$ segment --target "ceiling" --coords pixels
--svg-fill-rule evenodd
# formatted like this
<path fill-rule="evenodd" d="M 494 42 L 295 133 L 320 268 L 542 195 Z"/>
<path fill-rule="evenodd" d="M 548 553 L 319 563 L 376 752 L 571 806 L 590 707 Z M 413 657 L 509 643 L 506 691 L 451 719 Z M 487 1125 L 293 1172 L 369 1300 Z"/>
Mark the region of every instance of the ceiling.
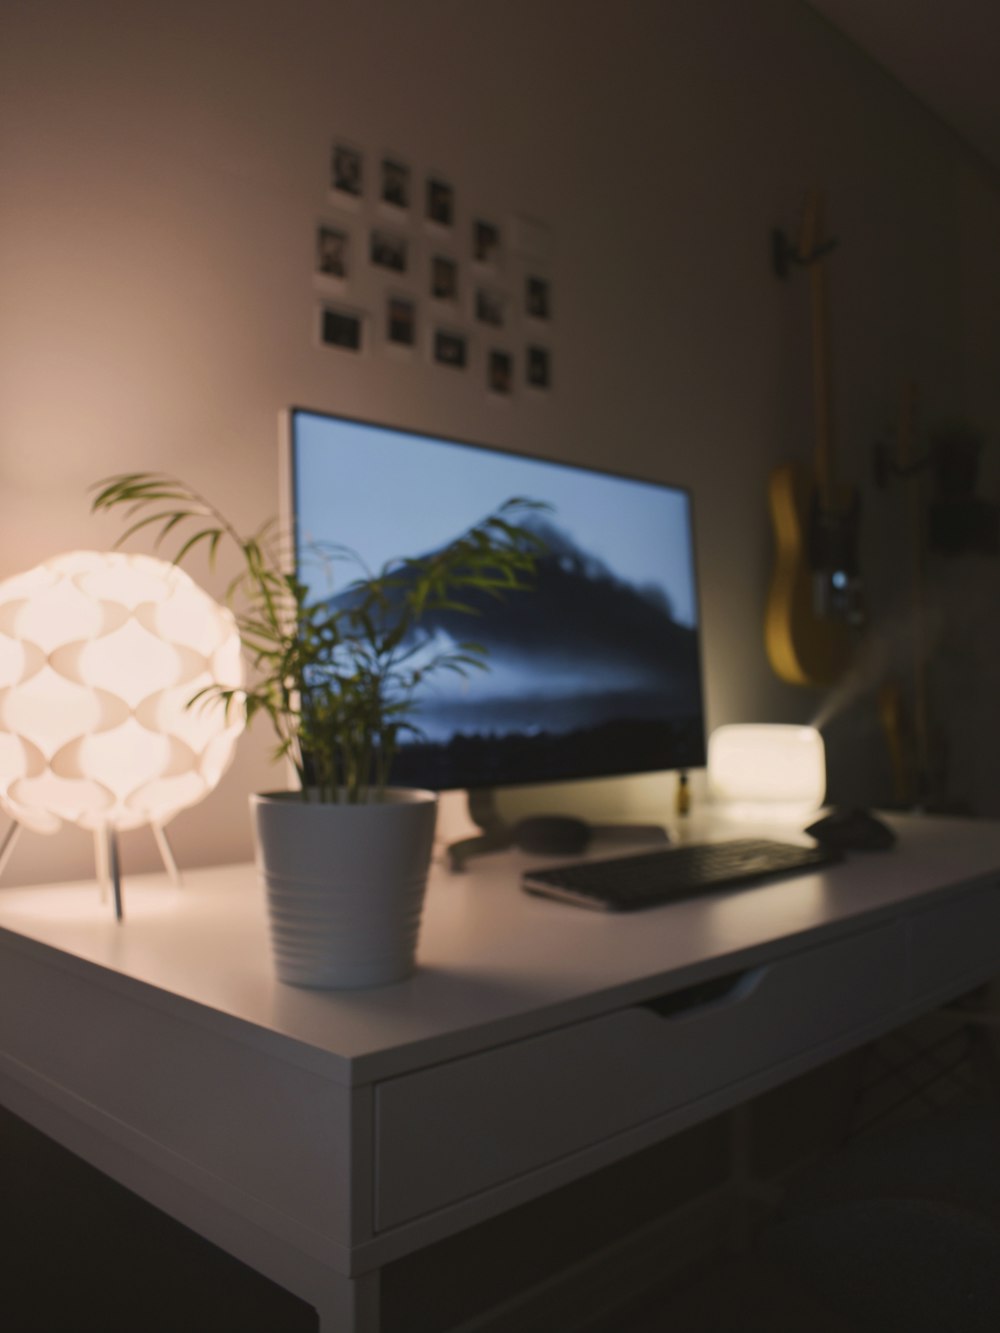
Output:
<path fill-rule="evenodd" d="M 844 33 L 1000 170 L 1000 0 L 805 0 Z"/>

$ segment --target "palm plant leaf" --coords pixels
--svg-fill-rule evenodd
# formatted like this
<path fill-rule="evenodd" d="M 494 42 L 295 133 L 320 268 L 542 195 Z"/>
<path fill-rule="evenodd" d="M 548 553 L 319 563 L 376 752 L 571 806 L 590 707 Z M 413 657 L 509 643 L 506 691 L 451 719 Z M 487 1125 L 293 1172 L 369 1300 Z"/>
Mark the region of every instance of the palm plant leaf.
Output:
<path fill-rule="evenodd" d="M 276 740 L 275 756 L 292 760 L 306 796 L 305 753 L 311 756 L 319 799 L 361 801 L 385 785 L 401 735 L 420 733 L 408 717 L 416 687 L 441 670 L 462 675 L 487 667 L 486 647 L 470 640 L 429 656 L 411 633 L 429 611 L 481 614 L 466 595 L 474 590 L 495 597 L 528 589 L 544 543 L 519 521 L 545 505 L 522 497 L 512 498 L 432 557 L 397 560 L 373 575 L 349 548 L 327 543 L 310 553 L 328 570 L 337 561 L 351 560 L 364 574 L 347 585 L 348 603 L 339 607 L 312 596 L 307 582 L 286 567 L 283 542 L 272 520 L 245 537 L 200 493 L 169 474 L 134 472 L 104 479 L 92 488 L 94 512 L 123 510 L 128 524 L 117 545 L 152 529 L 157 550 L 173 537 L 179 541 L 172 558 L 179 565 L 200 547 L 212 565 L 223 543 L 231 544 L 243 565 L 225 590 L 256 679 L 242 691 L 211 686 L 194 694 L 190 705 L 216 698 L 228 710 L 242 704 L 248 721 L 261 714 L 269 718 Z"/>

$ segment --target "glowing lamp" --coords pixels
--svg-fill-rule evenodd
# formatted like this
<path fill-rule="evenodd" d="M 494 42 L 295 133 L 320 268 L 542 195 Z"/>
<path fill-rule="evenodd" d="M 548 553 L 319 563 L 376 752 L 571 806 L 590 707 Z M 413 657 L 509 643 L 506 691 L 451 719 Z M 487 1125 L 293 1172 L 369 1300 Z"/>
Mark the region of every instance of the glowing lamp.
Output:
<path fill-rule="evenodd" d="M 244 722 L 242 712 L 211 698 L 188 706 L 193 695 L 212 684 L 242 685 L 240 641 L 234 619 L 177 567 L 145 555 L 80 551 L 59 556 L 0 584 L 0 804 L 20 827 L 51 834 L 67 822 L 95 832 L 100 876 L 114 878 L 117 915 L 121 914 L 115 833 L 150 824 L 169 871 L 177 872 L 162 829 L 174 815 L 208 795 L 227 769 Z M 0 871 L 12 847 L 10 834 L 0 856 Z"/>
<path fill-rule="evenodd" d="M 780 724 L 735 724 L 718 727 L 709 738 L 708 769 L 709 790 L 713 798 L 726 807 L 726 813 L 737 819 L 762 819 L 786 822 L 807 817 L 823 803 L 826 785 L 825 750 L 821 734 L 815 728 Z"/>

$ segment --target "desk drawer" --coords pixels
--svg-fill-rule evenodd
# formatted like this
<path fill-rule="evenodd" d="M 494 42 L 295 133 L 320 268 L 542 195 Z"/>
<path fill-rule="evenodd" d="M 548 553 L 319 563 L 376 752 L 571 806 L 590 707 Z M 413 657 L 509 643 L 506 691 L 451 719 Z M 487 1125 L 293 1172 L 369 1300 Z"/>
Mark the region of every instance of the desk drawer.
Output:
<path fill-rule="evenodd" d="M 1000 883 L 950 898 L 944 904 L 913 915 L 910 924 L 910 943 L 912 998 L 930 997 L 948 987 L 960 987 L 964 984 L 974 985 L 1000 973 Z"/>
<path fill-rule="evenodd" d="M 679 1108 L 882 1017 L 898 1003 L 904 985 L 902 939 L 895 925 L 885 925 L 728 978 L 723 995 L 705 1001 L 703 988 L 693 988 L 649 1005 L 634 1006 L 532 1038 L 384 1082 L 376 1086 L 376 1225 L 381 1231 L 477 1193 Z"/>

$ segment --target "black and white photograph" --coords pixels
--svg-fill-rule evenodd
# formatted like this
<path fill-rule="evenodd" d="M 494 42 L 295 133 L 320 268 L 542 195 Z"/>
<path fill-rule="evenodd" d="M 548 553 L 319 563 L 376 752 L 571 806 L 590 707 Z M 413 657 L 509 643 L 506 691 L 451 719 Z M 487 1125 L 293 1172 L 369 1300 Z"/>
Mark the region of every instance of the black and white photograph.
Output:
<path fill-rule="evenodd" d="M 548 280 L 535 276 L 529 275 L 526 280 L 526 313 L 534 319 L 547 320 L 551 318 L 551 287 Z"/>
<path fill-rule="evenodd" d="M 496 224 L 482 219 L 475 219 L 472 224 L 472 249 L 473 259 L 478 263 L 486 265 L 495 265 L 499 262 L 500 254 L 500 230 Z"/>
<path fill-rule="evenodd" d="M 321 310 L 320 331 L 320 339 L 324 345 L 358 353 L 362 348 L 363 326 L 362 317 L 356 313 L 324 305 Z"/>
<path fill-rule="evenodd" d="M 545 389 L 551 387 L 551 356 L 548 349 L 535 345 L 531 345 L 527 347 L 526 358 L 526 376 L 528 385 L 534 388 Z"/>
<path fill-rule="evenodd" d="M 389 270 L 396 273 L 404 273 L 407 269 L 407 256 L 408 248 L 406 238 L 390 232 L 376 229 L 371 232 L 370 243 L 370 258 L 372 264 Z"/>
<path fill-rule="evenodd" d="M 386 338 L 388 343 L 398 347 L 413 347 L 416 340 L 416 306 L 414 301 L 407 297 L 390 295 L 387 300 L 386 309 Z"/>
<path fill-rule="evenodd" d="M 410 168 L 396 157 L 383 157 L 381 164 L 381 177 L 380 196 L 381 202 L 395 208 L 406 209 L 410 208 L 411 192 L 411 177 Z"/>
<path fill-rule="evenodd" d="M 494 327 L 500 327 L 504 326 L 505 300 L 503 294 L 485 287 L 477 287 L 475 293 L 475 318 L 479 321 Z"/>
<path fill-rule="evenodd" d="M 317 229 L 316 238 L 316 272 L 322 276 L 341 280 L 348 278 L 349 267 L 349 234 L 340 228 L 322 222 Z"/>
<path fill-rule="evenodd" d="M 438 177 L 432 176 L 427 179 L 426 216 L 428 220 L 440 226 L 451 227 L 454 223 L 455 200 L 453 187 Z"/>
<path fill-rule="evenodd" d="M 439 364 L 458 369 L 464 369 L 467 363 L 468 349 L 467 338 L 462 334 L 438 328 L 434 333 L 433 354 L 434 360 Z"/>
<path fill-rule="evenodd" d="M 359 200 L 363 192 L 363 156 L 360 150 L 342 143 L 334 143 L 331 160 L 331 189 L 338 194 L 352 200 Z"/>
<path fill-rule="evenodd" d="M 430 283 L 431 295 L 435 300 L 450 301 L 457 301 L 459 293 L 458 272 L 458 266 L 455 260 L 443 255 L 433 255 L 431 259 L 431 279 Z"/>
<path fill-rule="evenodd" d="M 513 361 L 510 353 L 497 349 L 491 349 L 488 354 L 487 369 L 487 387 L 491 393 L 508 396 L 512 393 L 513 385 Z"/>

